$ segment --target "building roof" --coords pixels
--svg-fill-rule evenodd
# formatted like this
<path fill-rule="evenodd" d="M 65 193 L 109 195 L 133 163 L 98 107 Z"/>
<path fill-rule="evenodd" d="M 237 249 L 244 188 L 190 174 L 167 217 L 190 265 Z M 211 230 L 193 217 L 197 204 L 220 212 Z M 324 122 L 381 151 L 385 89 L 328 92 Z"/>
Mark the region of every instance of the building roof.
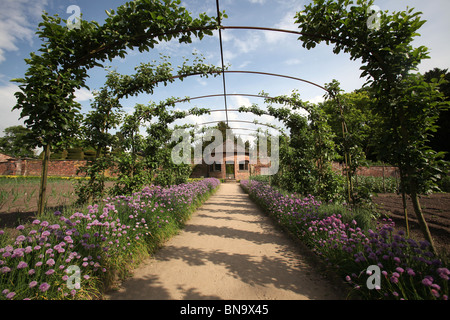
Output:
<path fill-rule="evenodd" d="M 9 160 L 13 160 L 17 158 L 12 157 L 12 156 L 1 153 L 0 154 L 0 162 L 5 162 Z"/>
<path fill-rule="evenodd" d="M 206 158 L 204 160 L 208 163 L 212 162 L 212 158 L 216 159 L 218 157 L 216 156 L 223 157 L 224 157 L 232 155 L 244 156 L 249 154 L 249 151 L 246 151 L 244 146 L 237 143 L 231 140 L 228 139 L 210 151 L 213 154 L 206 154 L 204 158 Z M 223 152 L 220 156 L 215 154 L 215 150 L 223 150 Z"/>

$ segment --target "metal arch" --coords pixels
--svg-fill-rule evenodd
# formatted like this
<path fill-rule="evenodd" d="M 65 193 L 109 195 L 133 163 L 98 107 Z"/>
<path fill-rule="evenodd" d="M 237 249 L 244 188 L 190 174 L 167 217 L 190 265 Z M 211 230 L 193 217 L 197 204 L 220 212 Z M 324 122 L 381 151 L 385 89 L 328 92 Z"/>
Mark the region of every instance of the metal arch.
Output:
<path fill-rule="evenodd" d="M 192 97 L 189 97 L 175 101 L 175 103 L 184 102 L 192 100 L 207 98 L 215 97 L 219 97 L 224 96 L 223 92 L 222 94 L 215 94 Z M 261 95 L 256 94 L 236 93 L 231 94 L 227 93 L 226 96 L 245 96 L 262 98 L 266 98 L 273 99 L 273 97 Z"/>
<path fill-rule="evenodd" d="M 225 70 L 223 71 L 211 71 L 206 73 L 209 74 L 231 73 L 235 73 L 254 74 L 272 76 L 285 78 L 298 81 L 304 82 L 315 86 L 327 92 L 330 92 L 326 88 L 318 84 L 311 81 L 296 77 L 281 74 L 264 72 L 257 71 L 241 70 Z M 177 75 L 169 78 L 166 80 L 171 80 L 179 78 L 190 77 L 188 76 L 204 75 L 205 73 L 196 72 L 191 74 Z M 158 82 L 159 81 L 155 81 L 153 84 Z"/>
<path fill-rule="evenodd" d="M 222 69 L 223 87 L 223 93 L 225 110 L 227 110 L 227 103 L 226 87 L 225 72 L 224 74 L 225 69 L 224 60 L 223 46 L 222 35 L 222 29 L 220 28 L 221 24 L 220 14 L 219 1 L 220 0 L 216 0 L 217 18 L 217 19 L 219 27 L 218 33 L 219 31 L 219 42 L 220 46 L 221 64 Z M 226 111 L 225 116 L 226 114 L 226 123 L 228 126 L 228 111 Z"/>
<path fill-rule="evenodd" d="M 255 125 L 260 125 L 268 127 L 275 130 L 280 131 L 280 130 L 271 126 L 267 124 L 261 123 L 256 123 L 251 121 L 243 120 L 229 120 L 229 122 L 243 123 L 247 123 Z M 204 125 L 211 124 L 222 122 L 224 121 L 220 121 L 216 120 L 217 121 L 211 121 L 200 123 L 195 124 L 200 126 Z"/>
<path fill-rule="evenodd" d="M 220 26 L 220 28 L 225 30 L 228 29 L 245 29 L 252 30 L 269 31 L 280 32 L 293 34 L 300 35 L 304 35 L 304 33 L 297 31 L 285 29 L 271 28 L 264 27 L 248 26 Z"/>
<path fill-rule="evenodd" d="M 327 89 L 322 86 L 311 81 L 296 77 L 285 75 L 280 74 L 263 72 L 255 71 L 248 71 L 240 70 L 238 71 L 226 70 L 223 72 L 228 73 L 240 73 L 255 74 L 264 75 L 281 77 L 299 81 L 307 83 L 315 86 L 327 92 L 329 92 Z"/>

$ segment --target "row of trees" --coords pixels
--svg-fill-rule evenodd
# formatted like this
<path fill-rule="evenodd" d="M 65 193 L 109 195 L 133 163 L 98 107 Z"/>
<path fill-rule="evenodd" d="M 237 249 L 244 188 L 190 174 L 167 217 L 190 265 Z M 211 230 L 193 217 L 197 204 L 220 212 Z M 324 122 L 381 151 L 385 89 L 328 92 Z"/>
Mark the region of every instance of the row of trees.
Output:
<path fill-rule="evenodd" d="M 445 82 L 444 77 L 436 78 L 432 76 L 430 81 L 416 71 L 422 60 L 428 58 L 428 50 L 425 46 L 413 47 L 412 42 L 425 22 L 413 8 L 398 12 L 383 11 L 379 13 L 379 25 L 375 28 L 370 28 L 367 21 L 373 16 L 372 1 L 357 0 L 356 4 L 350 0 L 314 0 L 295 16 L 296 21 L 302 34 L 299 39 L 305 48 L 312 49 L 318 44 L 323 42 L 332 46 L 335 54 L 342 52 L 349 54 L 351 59 L 361 61 L 361 77 L 367 79 L 365 87 L 374 104 L 369 105 L 372 114 L 380 119 L 378 142 L 375 149 L 381 159 L 398 167 L 400 171 L 401 188 L 411 199 L 421 230 L 435 252 L 435 247 L 420 205 L 419 194 L 425 193 L 435 186 L 445 164 L 442 159 L 443 153 L 434 151 L 430 145 L 430 140 L 437 128 L 437 121 L 441 113 L 448 109 L 449 103 L 445 98 L 442 88 Z M 347 134 L 346 121 L 342 118 L 344 158 L 349 172 L 353 169 L 352 149 L 354 145 L 351 135 Z M 328 90 L 342 116 L 342 93 L 336 83 L 332 84 Z"/>
<path fill-rule="evenodd" d="M 420 19 L 420 13 L 411 9 L 401 12 L 381 12 L 379 28 L 369 28 L 366 23 L 370 17 L 373 1 L 357 1 L 356 5 L 351 0 L 314 0 L 295 16 L 302 34 L 299 39 L 308 50 L 323 42 L 334 45 L 333 52 L 337 54 L 342 51 L 348 53 L 353 60 L 360 59 L 362 63 L 360 76 L 368 80 L 362 89 L 345 95 L 336 80 L 327 85 L 326 102 L 317 107 L 301 101 L 296 93 L 289 97 L 266 98 L 266 103 L 281 103 L 290 107 L 274 109 L 271 105 L 264 112 L 256 106 L 240 110 L 257 114 L 267 113 L 282 121 L 290 130 L 290 136 L 286 137 L 280 152 L 280 170 L 275 179 L 275 183 L 290 190 L 305 193 L 309 192 L 328 198 L 337 194 L 338 183 L 334 183 L 336 177 L 329 173 L 330 161 L 334 156 L 336 150 L 345 164 L 347 200 L 354 204 L 359 200 L 352 184 L 352 178 L 357 168 L 367 159 L 383 161 L 399 167 L 404 208 L 406 214 L 406 195 L 412 200 L 414 210 L 425 238 L 430 243 L 432 250 L 436 252 L 434 244 L 420 205 L 419 196 L 436 189 L 437 182 L 448 170 L 447 162 L 443 160 L 447 146 L 448 126 L 444 127 L 448 119 L 448 71 L 436 69 L 424 75 L 417 73 L 417 67 L 423 59 L 428 58 L 427 47 L 414 48 L 411 43 L 425 21 Z M 299 108 L 307 110 L 310 116 L 303 118 L 293 111 Z"/>
<path fill-rule="evenodd" d="M 51 17 L 46 13 L 42 16 L 43 20 L 39 25 L 37 33 L 42 42 L 39 54 L 31 53 L 29 58 L 24 60 L 29 66 L 24 78 L 12 80 L 19 83 L 20 91 L 16 93 L 17 103 L 14 108 L 19 110 L 27 128 L 31 129 L 36 146 L 44 148 L 44 158 L 38 209 L 38 214 L 42 214 L 44 208 L 49 157 L 52 148 L 74 134 L 80 126 L 80 106 L 75 100 L 74 90 L 86 87 L 85 81 L 89 70 L 95 67 L 104 67 L 103 63 L 107 60 L 111 61 L 116 57 L 125 57 L 127 49 L 136 49 L 141 52 L 148 51 L 159 43 L 177 38 L 180 43 L 191 43 L 193 36 L 201 39 L 206 35 L 212 35 L 212 31 L 217 28 L 219 17 L 211 17 L 201 13 L 198 18 L 193 18 L 179 0 L 169 1 L 155 1 L 135 0 L 127 3 L 108 13 L 108 17 L 102 26 L 95 21 L 80 20 L 79 28 L 67 28 L 67 22 L 56 15 Z M 169 81 L 169 69 L 166 63 L 155 69 L 141 66 L 142 72 L 140 77 L 129 82 L 125 80 L 120 83 L 123 96 L 145 92 L 150 93 L 157 81 Z"/>

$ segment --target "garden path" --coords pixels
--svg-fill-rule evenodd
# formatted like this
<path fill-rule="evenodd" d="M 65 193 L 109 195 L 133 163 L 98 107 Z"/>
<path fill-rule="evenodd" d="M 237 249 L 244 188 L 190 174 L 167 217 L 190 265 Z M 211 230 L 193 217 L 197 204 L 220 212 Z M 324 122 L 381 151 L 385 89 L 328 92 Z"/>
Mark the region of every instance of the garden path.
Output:
<path fill-rule="evenodd" d="M 122 283 L 118 290 L 109 293 L 105 298 L 112 300 L 156 299 L 161 300 L 172 299 L 181 300 L 185 299 L 270 300 L 344 299 L 338 288 L 319 274 L 315 268 L 292 240 L 273 225 L 272 221 L 255 205 L 243 191 L 238 183 L 223 183 L 217 192 L 194 213 L 184 229 L 169 241 L 151 258 L 147 260 L 136 269 L 133 276 Z"/>

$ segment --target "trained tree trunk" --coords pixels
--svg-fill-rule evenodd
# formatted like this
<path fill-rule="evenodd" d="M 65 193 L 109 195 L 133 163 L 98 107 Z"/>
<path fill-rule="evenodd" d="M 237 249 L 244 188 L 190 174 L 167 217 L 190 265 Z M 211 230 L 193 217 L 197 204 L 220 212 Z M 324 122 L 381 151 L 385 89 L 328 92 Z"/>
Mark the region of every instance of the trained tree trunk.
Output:
<path fill-rule="evenodd" d="M 45 199 L 47 184 L 48 167 L 50 156 L 50 145 L 48 144 L 44 146 L 44 157 L 42 163 L 42 167 L 41 178 L 39 194 L 38 205 L 38 209 L 37 216 L 41 216 L 43 213 L 45 209 Z"/>
<path fill-rule="evenodd" d="M 437 251 L 435 247 L 434 242 L 423 214 L 420 204 L 418 195 L 415 191 L 410 194 L 413 206 L 416 216 L 417 216 L 420 228 L 424 236 L 426 241 L 428 241 L 430 244 L 431 249 L 434 254 L 437 254 Z"/>

